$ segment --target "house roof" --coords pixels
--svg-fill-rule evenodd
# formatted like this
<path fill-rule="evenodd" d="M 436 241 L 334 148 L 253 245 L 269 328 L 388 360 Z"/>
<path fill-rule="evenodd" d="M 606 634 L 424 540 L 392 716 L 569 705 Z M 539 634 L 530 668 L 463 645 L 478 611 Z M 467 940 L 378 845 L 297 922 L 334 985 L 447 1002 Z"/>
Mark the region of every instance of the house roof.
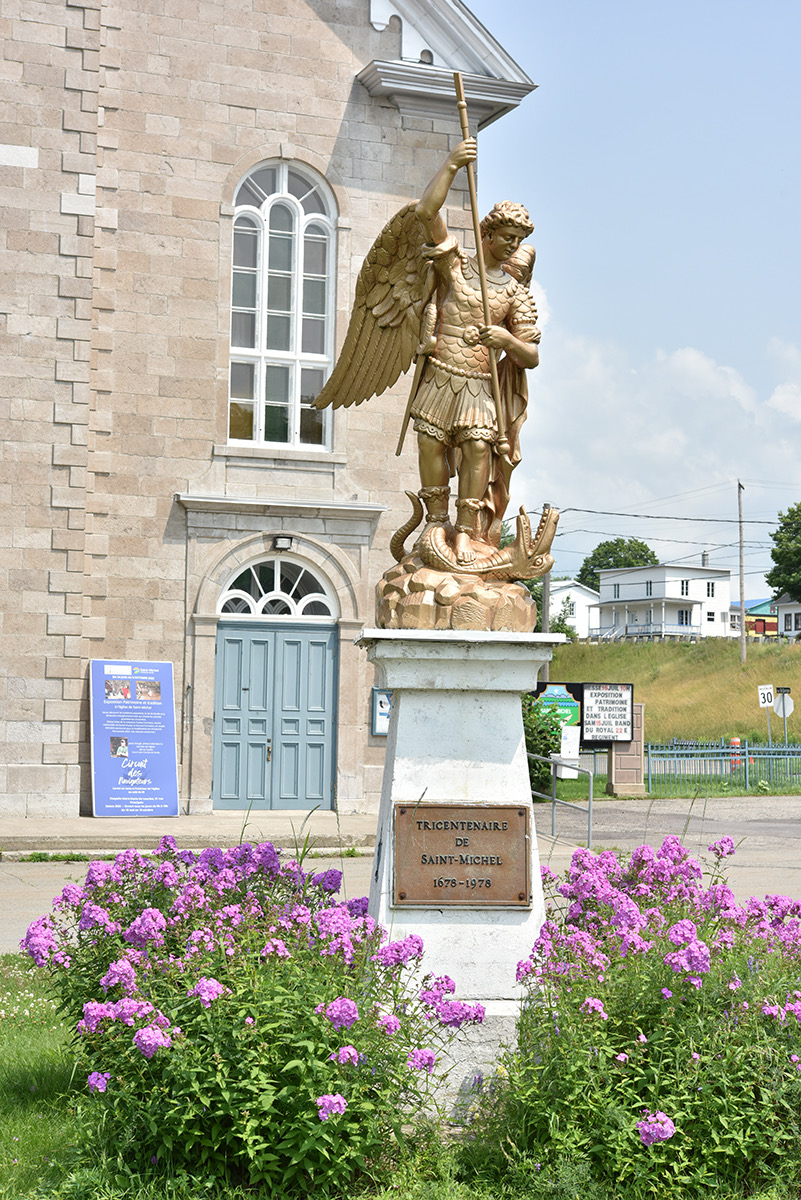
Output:
<path fill-rule="evenodd" d="M 550 586 L 551 595 L 558 591 L 568 591 L 582 593 L 594 599 L 598 599 L 599 592 L 583 584 L 576 580 L 569 579 L 567 580 L 552 580 Z"/>
<path fill-rule="evenodd" d="M 429 116 L 456 115 L 453 72 L 462 72 L 469 117 L 482 129 L 516 107 L 537 86 L 460 0 L 370 0 L 370 22 L 378 30 L 386 29 L 393 16 L 400 21 L 400 58 L 393 60 L 373 60 L 355 76 L 372 96 L 387 96 L 403 113 Z"/>

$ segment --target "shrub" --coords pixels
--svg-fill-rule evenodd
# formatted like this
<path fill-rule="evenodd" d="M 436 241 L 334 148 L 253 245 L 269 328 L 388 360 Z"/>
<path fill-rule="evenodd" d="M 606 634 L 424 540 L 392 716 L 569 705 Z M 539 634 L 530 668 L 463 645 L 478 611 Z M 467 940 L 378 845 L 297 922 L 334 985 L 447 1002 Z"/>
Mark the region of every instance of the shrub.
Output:
<path fill-rule="evenodd" d="M 509 1179 L 510 1171 L 542 1183 L 541 1195 L 567 1161 L 583 1165 L 599 1194 L 631 1198 L 748 1194 L 781 1178 L 790 1184 L 801 1177 L 801 904 L 780 895 L 738 906 L 719 865 L 735 848 L 728 837 L 710 847 L 718 862 L 706 885 L 701 867 L 672 836 L 657 851 L 642 845 L 624 862 L 608 851 L 596 856 L 578 849 L 563 879 L 542 868 L 550 911 L 530 956 L 517 969 L 527 993 L 520 1020 L 518 1050 L 503 1063 L 509 1079 L 485 1105 L 465 1153 L 470 1169 Z"/>
<path fill-rule="evenodd" d="M 194 853 L 177 849 L 168 837 L 149 860 L 129 849 L 112 863 L 90 863 L 84 886 L 68 885 L 54 903 L 55 914 L 32 923 L 22 946 L 46 970 L 73 1026 L 88 1093 L 79 1113 L 88 1142 L 116 1155 L 130 1170 L 192 1171 L 229 1184 L 260 1185 L 271 1195 L 338 1194 L 360 1176 L 385 1174 L 403 1140 L 401 1122 L 431 1108 L 432 1072 L 443 1047 L 462 1023 L 483 1020 L 483 1008 L 458 1003 L 448 977 L 417 979 L 422 941 L 413 935 L 392 943 L 367 914 L 367 901 L 333 902 L 342 877 L 337 870 L 307 875 L 296 861 L 284 862 L 270 843 Z"/>
<path fill-rule="evenodd" d="M 522 698 L 524 733 L 527 753 L 539 755 L 548 758 L 551 753 L 559 753 L 561 746 L 561 725 L 554 705 L 544 703 L 530 694 L 524 694 Z M 551 789 L 552 770 L 548 764 L 530 759 L 528 764 L 531 787 L 535 791 L 550 793 Z"/>

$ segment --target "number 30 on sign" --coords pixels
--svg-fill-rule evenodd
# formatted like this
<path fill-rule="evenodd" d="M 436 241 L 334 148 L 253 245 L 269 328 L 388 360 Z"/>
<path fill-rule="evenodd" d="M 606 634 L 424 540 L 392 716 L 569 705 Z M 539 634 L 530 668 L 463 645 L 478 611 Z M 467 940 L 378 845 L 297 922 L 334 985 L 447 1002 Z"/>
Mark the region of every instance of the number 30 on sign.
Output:
<path fill-rule="evenodd" d="M 759 707 L 769 707 L 773 706 L 775 697 L 773 685 L 758 685 Z"/>

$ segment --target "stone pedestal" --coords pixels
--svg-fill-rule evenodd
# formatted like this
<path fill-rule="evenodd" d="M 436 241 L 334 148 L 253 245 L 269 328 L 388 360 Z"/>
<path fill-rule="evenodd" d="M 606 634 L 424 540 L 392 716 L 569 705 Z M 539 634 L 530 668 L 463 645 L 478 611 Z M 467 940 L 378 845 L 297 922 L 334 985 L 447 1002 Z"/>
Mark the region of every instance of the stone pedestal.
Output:
<path fill-rule="evenodd" d="M 540 667 L 551 659 L 553 646 L 565 639 L 560 635 L 368 629 L 357 639 L 379 671 L 382 686 L 392 689 L 393 696 L 370 897 L 370 914 L 388 928 L 393 940 L 417 932 L 425 944 L 424 969 L 455 979 L 458 999 L 485 1004 L 489 1020 L 462 1041 L 454 1089 L 491 1068 L 500 1042 L 513 1038 L 519 993 L 515 979 L 516 962 L 528 956 L 545 917 L 533 814 L 529 824 L 530 899 L 507 907 L 467 902 L 453 906 L 408 906 L 397 903 L 395 880 L 395 811 L 401 805 L 448 804 L 475 809 L 477 821 L 491 820 L 493 806 L 517 806 L 531 813 L 531 797 L 521 712 L 520 694 L 535 687 Z M 491 839 L 479 833 L 469 849 L 480 856 L 492 850 Z M 455 864 L 445 873 L 465 877 L 454 845 Z"/>

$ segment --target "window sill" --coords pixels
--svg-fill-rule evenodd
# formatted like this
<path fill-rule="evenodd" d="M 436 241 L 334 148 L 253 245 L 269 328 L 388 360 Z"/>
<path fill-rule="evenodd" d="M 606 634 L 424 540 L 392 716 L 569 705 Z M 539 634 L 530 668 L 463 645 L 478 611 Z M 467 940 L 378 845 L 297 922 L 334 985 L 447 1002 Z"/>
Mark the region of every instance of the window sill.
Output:
<path fill-rule="evenodd" d="M 253 445 L 218 444 L 213 447 L 214 457 L 237 458 L 249 460 L 284 462 L 303 462 L 311 464 L 343 464 L 347 462 L 347 455 L 324 449 L 315 450 L 310 448 L 276 447 Z"/>

